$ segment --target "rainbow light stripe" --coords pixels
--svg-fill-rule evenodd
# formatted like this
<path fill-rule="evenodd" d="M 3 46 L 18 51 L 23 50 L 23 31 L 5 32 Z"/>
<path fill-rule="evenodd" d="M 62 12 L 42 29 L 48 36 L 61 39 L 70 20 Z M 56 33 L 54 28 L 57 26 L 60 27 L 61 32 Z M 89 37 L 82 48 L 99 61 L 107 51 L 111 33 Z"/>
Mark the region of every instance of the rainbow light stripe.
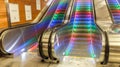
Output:
<path fill-rule="evenodd" d="M 108 0 L 108 5 L 110 9 L 110 10 L 114 23 L 118 23 L 116 24 L 120 23 L 120 5 L 118 1 L 119 0 Z"/>
<path fill-rule="evenodd" d="M 66 12 L 69 1 L 67 0 L 61 0 L 53 16 L 52 20 L 49 25 L 48 28 L 51 28 L 55 26 L 64 22 L 65 15 L 65 11 Z"/>
<path fill-rule="evenodd" d="M 72 30 L 71 39 L 67 48 L 66 49 L 65 53 L 63 54 L 66 56 L 71 55 L 78 56 L 76 55 L 80 53 L 77 53 L 78 52 L 81 52 L 83 49 L 83 51 L 86 50 L 87 50 L 86 52 L 82 52 L 81 55 L 80 56 L 84 53 L 89 53 L 85 55 L 88 55 L 93 58 L 97 57 L 96 56 L 96 52 L 98 51 L 94 52 L 96 51 L 93 51 L 97 49 L 94 49 L 94 47 L 96 44 L 94 43 L 95 39 L 96 36 L 100 36 L 95 34 L 99 32 L 98 31 L 94 22 L 93 11 L 92 0 L 75 0 L 74 4 L 73 11 L 70 21 L 70 24 L 72 24 Z M 88 48 L 82 49 L 78 48 L 76 48 L 80 46 L 88 46 Z M 77 52 L 74 52 L 74 53 L 76 53 L 76 54 L 71 54 L 73 53 L 73 51 L 77 51 L 75 50 L 78 49 L 79 49 Z"/>
<path fill-rule="evenodd" d="M 56 10 L 59 3 L 60 2 L 60 0 L 57 1 L 57 0 L 54 0 L 55 3 L 48 10 L 45 17 L 41 20 L 41 22 L 40 22 L 33 27 L 32 27 L 30 29 L 26 29 L 30 31 L 25 31 L 25 33 L 29 33 L 25 35 L 25 38 L 24 39 L 25 39 L 25 42 L 21 44 L 21 46 L 17 48 L 16 50 L 14 50 L 15 53 L 16 51 L 20 50 L 20 49 L 25 48 L 28 49 L 28 51 L 31 51 L 37 48 L 38 45 L 37 40 L 39 35 L 40 35 L 48 26 L 52 18 L 51 16 L 53 16 L 54 13 Z M 34 32 L 31 29 L 34 29 Z M 30 32 L 32 32 L 30 33 Z M 28 35 L 28 34 L 30 34 Z M 34 28 L 35 27 L 35 28 Z M 31 36 L 30 36 L 31 35 Z M 35 47 L 36 47 L 36 48 Z"/>
<path fill-rule="evenodd" d="M 60 0 L 54 0 L 55 3 L 50 7 L 46 13 L 46 16 L 39 22 L 35 25 L 21 28 L 22 32 L 21 34 L 23 35 L 21 35 L 17 38 L 16 39 L 16 40 L 11 43 L 8 44 L 9 46 L 6 45 L 4 46 L 5 50 L 11 53 L 14 53 L 19 51 L 24 48 L 26 50 L 30 49 L 29 50 L 31 51 L 34 50 L 37 45 L 38 45 L 37 42 L 38 37 L 48 26 L 52 18 L 52 17 L 56 10 L 58 5 L 59 5 Z"/>

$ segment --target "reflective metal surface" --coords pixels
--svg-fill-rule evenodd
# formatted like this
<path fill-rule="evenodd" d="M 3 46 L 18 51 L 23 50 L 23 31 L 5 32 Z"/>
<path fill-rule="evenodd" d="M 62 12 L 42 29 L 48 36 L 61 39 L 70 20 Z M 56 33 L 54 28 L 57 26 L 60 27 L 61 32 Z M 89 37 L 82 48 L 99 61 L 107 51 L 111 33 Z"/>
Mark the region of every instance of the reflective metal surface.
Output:
<path fill-rule="evenodd" d="M 44 31 L 39 40 L 39 49 L 40 55 L 43 59 L 44 61 L 44 59 L 57 60 L 57 57 L 55 56 L 54 47 L 54 43 L 56 42 L 55 37 L 56 32 L 53 31 L 59 28 L 63 25 L 66 25 L 62 22 L 67 22 L 64 20 L 68 19 L 69 15 L 66 15 L 71 12 L 67 11 L 67 8 L 68 10 L 71 6 L 72 2 L 71 3 L 72 0 L 71 1 L 65 0 L 61 0 L 59 4 L 53 17 L 52 18 L 51 22 L 48 27 L 48 29 Z"/>
<path fill-rule="evenodd" d="M 93 61 L 91 60 L 86 60 L 88 59 L 85 60 L 82 58 L 76 58 L 77 61 L 74 61 L 76 60 L 69 57 L 65 59 L 67 60 L 63 60 L 65 61 L 58 63 L 60 64 L 57 64 L 53 63 L 55 64 L 51 63 L 45 63 L 41 62 L 41 58 L 38 56 L 36 52 L 23 52 L 22 54 L 18 56 L 14 56 L 13 58 L 4 58 L 6 57 L 0 58 L 0 66 L 3 67 L 119 67 L 120 65 L 120 64 L 115 63 L 117 64 L 112 63 L 107 65 L 105 65 L 103 66 L 99 64 L 95 65 L 94 60 Z M 84 64 L 83 62 L 84 61 Z"/>
<path fill-rule="evenodd" d="M 113 63 L 120 63 L 120 48 L 119 50 L 120 46 L 120 36 L 119 38 L 120 34 L 116 33 L 107 32 L 109 33 L 107 33 L 108 37 L 109 44 L 108 48 L 110 49 L 106 49 L 104 43 L 103 46 L 100 60 L 103 60 L 105 56 L 105 54 L 106 52 L 104 51 L 109 50 L 108 55 L 107 53 L 108 57 L 108 63 L 112 62 Z"/>
<path fill-rule="evenodd" d="M 103 30 L 107 31 L 106 33 L 106 37 L 105 40 L 103 36 L 103 38 L 102 51 L 100 57 L 100 61 L 104 61 L 102 62 L 103 64 L 112 63 L 110 62 L 115 63 L 120 63 L 120 57 L 119 59 L 120 55 L 120 52 L 119 47 L 120 49 L 119 44 L 120 46 L 119 39 L 120 41 L 119 34 L 120 36 L 119 31 L 119 19 L 118 21 L 119 17 L 119 11 L 118 13 L 119 9 L 118 2 L 117 0 L 112 1 L 114 0 L 106 0 L 106 4 L 108 7 L 109 13 L 110 11 L 111 18 L 114 24 L 110 24 L 112 25 L 110 27 L 108 23 L 106 26 L 108 26 L 106 28 L 108 29 L 105 30 L 105 29 Z"/>
<path fill-rule="evenodd" d="M 74 3 L 72 15 L 70 19 L 70 23 L 64 27 L 57 31 L 56 36 L 57 37 L 56 40 L 58 40 L 58 44 L 57 42 L 54 47 L 56 55 L 61 58 L 64 56 L 69 56 L 86 57 L 97 58 L 99 57 L 102 45 L 101 36 L 99 29 L 97 27 L 94 22 L 93 7 L 92 3 L 94 2 L 91 0 L 75 0 Z"/>
<path fill-rule="evenodd" d="M 42 59 L 47 59 L 48 61 L 59 60 L 64 60 L 64 57 L 69 57 L 74 58 L 72 57 L 85 58 L 90 58 L 96 60 L 96 62 L 101 61 L 107 60 L 108 64 L 115 63 L 120 63 L 120 42 L 119 25 L 117 25 L 111 26 L 113 21 L 117 24 L 119 19 L 118 14 L 116 17 L 116 12 L 119 12 L 119 10 L 117 11 L 115 10 L 114 12 L 114 9 L 119 9 L 119 6 L 118 8 L 111 3 L 115 3 L 116 0 L 115 1 L 109 0 L 108 4 L 107 2 L 106 4 L 105 0 L 70 0 L 55 0 L 54 2 L 48 10 L 44 17 L 43 18 L 38 24 L 14 29 L 11 29 L 4 32 L 1 37 L 2 38 L 1 43 L 4 45 L 0 45 L 0 47 L 4 47 L 7 52 L 11 52 L 12 53 L 26 51 L 31 51 L 37 48 L 38 44 L 38 40 L 40 45 L 38 46 L 42 48 L 40 49 L 39 50 Z M 105 36 L 102 35 L 101 32 L 97 26 L 95 22 L 105 31 L 107 31 Z M 109 11 L 111 8 L 112 16 L 111 18 L 107 8 L 107 5 L 109 5 Z M 62 24 L 62 22 L 67 23 L 67 24 L 63 26 L 55 27 L 57 25 Z M 65 17 L 71 14 L 70 19 Z M 51 64 L 50 67 L 55 66 Z M 94 12 L 94 8 L 96 12 L 96 14 Z M 46 28 L 51 28 L 46 30 L 45 31 Z M 69 2 L 71 5 L 68 6 Z M 96 15 L 96 20 L 95 21 L 95 17 Z M 107 59 L 104 58 L 107 57 Z M 75 64 L 78 62 L 74 61 L 76 62 Z M 98 65 L 97 65 L 98 67 L 100 66 Z M 111 67 L 113 66 L 111 65 L 110 65 Z M 92 2 L 94 1 L 95 3 Z M 95 6 L 95 8 L 94 7 L 92 6 Z M 40 40 L 37 39 L 39 38 Z"/>
<path fill-rule="evenodd" d="M 119 24 L 120 22 L 120 8 L 118 0 L 106 0 L 108 5 L 109 11 L 110 9 L 111 16 L 113 20 L 114 23 Z"/>
<path fill-rule="evenodd" d="M 36 24 L 31 25 L 23 27 L 13 28 L 6 30 L 1 34 L 1 45 L 4 47 L 1 47 L 1 51 L 2 50 L 6 49 L 4 50 L 11 53 L 19 52 L 18 53 L 22 51 L 30 50 L 30 51 L 35 49 L 36 48 L 37 48 L 38 43 L 37 41 L 38 37 L 47 27 L 50 22 L 51 18 L 51 15 L 52 17 L 56 9 L 59 2 L 58 0 L 56 1 L 55 2 L 57 3 L 54 3 L 54 0 L 53 0 L 52 4 L 48 10 L 43 18 Z"/>
<path fill-rule="evenodd" d="M 105 0 L 94 0 L 94 4 L 96 16 L 96 23 L 100 26 L 102 30 L 107 31 L 105 30 L 109 30 L 109 29 L 113 23 L 111 17 L 110 13 L 109 12 L 109 8 L 108 10 L 107 4 Z"/>

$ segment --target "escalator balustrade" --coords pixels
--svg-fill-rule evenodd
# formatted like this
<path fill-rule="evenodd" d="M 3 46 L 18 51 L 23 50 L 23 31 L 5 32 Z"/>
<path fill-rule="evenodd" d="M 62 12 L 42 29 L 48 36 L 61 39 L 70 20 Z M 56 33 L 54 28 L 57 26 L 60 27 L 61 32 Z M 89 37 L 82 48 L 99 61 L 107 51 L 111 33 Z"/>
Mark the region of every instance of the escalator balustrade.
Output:
<path fill-rule="evenodd" d="M 106 0 L 106 2 L 110 11 L 111 17 L 113 21 L 113 25 L 111 26 L 110 30 L 106 31 L 106 39 L 105 39 L 103 44 L 102 45 L 102 49 L 100 57 L 101 62 L 104 58 L 104 62 L 102 62 L 102 64 L 113 63 L 120 63 L 120 49 L 119 51 L 120 45 L 120 32 L 119 34 L 120 30 L 120 25 L 119 27 L 120 19 L 120 8 L 118 0 Z M 104 43 L 107 42 L 106 44 Z"/>
<path fill-rule="evenodd" d="M 61 1 L 58 6 L 55 12 L 49 25 L 48 28 L 51 28 L 55 26 L 56 25 L 58 25 L 64 22 L 66 10 L 68 7 L 68 3 L 69 5 L 68 0 L 61 0 Z"/>
<path fill-rule="evenodd" d="M 36 47 L 37 49 L 38 41 L 38 36 L 47 28 L 49 23 L 50 23 L 51 18 L 52 19 L 51 15 L 52 17 L 54 13 L 57 8 L 58 4 L 59 4 L 60 0 L 53 0 L 49 8 L 45 10 L 44 11 L 46 12 L 42 19 L 37 23 L 32 24 L 24 26 L 16 27 L 11 27 L 10 29 L 6 29 L 6 30 L 2 32 L 0 38 L 1 38 L 0 41 L 1 41 L 0 44 L 1 42 L 0 47 L 0 55 L 8 55 L 10 53 L 17 53 L 15 52 L 19 53 L 23 51 L 32 50 L 33 50 L 33 47 Z"/>
<path fill-rule="evenodd" d="M 120 22 L 120 6 L 118 0 L 107 0 L 108 7 L 110 11 L 113 21 L 115 24 L 119 24 Z"/>
<path fill-rule="evenodd" d="M 48 54 L 52 56 L 51 58 L 54 59 L 62 60 L 64 56 L 72 56 L 70 57 L 74 56 L 78 57 L 95 58 L 99 58 L 100 53 L 102 45 L 101 36 L 100 30 L 99 30 L 95 24 L 94 16 L 93 11 L 94 10 L 93 7 L 93 1 L 91 0 L 74 0 L 74 2 L 72 10 L 72 14 L 70 18 L 70 22 L 65 26 L 60 29 L 55 30 L 51 31 L 53 32 L 50 39 L 50 44 L 47 46 L 51 46 L 50 47 L 48 51 L 48 53 L 52 52 L 50 53 L 52 54 Z"/>
<path fill-rule="evenodd" d="M 58 28 L 64 24 L 63 22 L 65 21 L 66 16 L 65 16 L 67 12 L 67 10 L 69 7 L 69 1 L 67 0 L 61 0 L 55 12 L 49 25 L 47 29 L 48 30 L 46 30 L 42 33 L 44 34 L 40 36 L 38 42 L 39 40 L 39 50 L 40 56 L 41 56 L 43 60 L 50 60 L 48 59 L 53 60 L 58 60 L 55 58 L 51 57 L 51 51 L 52 53 L 51 48 L 52 50 L 50 43 L 51 45 L 51 39 L 52 41 L 51 37 L 53 37 L 51 35 L 53 34 L 53 30 Z"/>

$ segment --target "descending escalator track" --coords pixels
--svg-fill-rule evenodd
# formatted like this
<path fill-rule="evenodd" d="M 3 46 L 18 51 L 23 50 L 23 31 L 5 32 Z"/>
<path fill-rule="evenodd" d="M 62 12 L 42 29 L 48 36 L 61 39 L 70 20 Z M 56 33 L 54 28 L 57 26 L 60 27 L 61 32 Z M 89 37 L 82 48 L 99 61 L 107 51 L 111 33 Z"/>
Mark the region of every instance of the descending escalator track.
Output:
<path fill-rule="evenodd" d="M 69 2 L 68 0 L 61 0 L 61 1 L 58 6 L 52 18 L 51 22 L 48 27 L 49 28 L 51 28 L 55 26 L 56 25 L 62 24 L 64 22 L 65 18 L 65 14 L 68 8 Z"/>
<path fill-rule="evenodd" d="M 87 57 L 92 57 L 94 58 L 99 57 L 100 52 L 101 48 L 100 45 L 101 47 L 101 36 L 100 32 L 95 23 L 93 11 L 93 1 L 91 0 L 75 0 L 74 8 L 73 13 L 71 17 L 71 19 L 70 23 L 73 23 L 72 27 L 73 27 L 72 29 L 71 38 L 68 46 L 65 52 L 65 55 L 68 56 L 68 55 L 72 56 Z"/>
<path fill-rule="evenodd" d="M 93 0 L 74 0 L 73 2 L 73 6 L 71 12 L 72 10 L 71 14 L 72 13 L 70 17 L 70 20 L 68 24 L 64 26 L 59 29 L 55 29 L 51 30 L 50 44 L 51 50 L 49 52 L 51 51 L 51 53 L 53 57 L 53 58 L 61 60 L 65 56 L 74 56 L 78 57 L 95 58 L 99 58 L 101 50 L 102 44 L 101 33 L 99 29 L 95 23 L 94 13 Z"/>

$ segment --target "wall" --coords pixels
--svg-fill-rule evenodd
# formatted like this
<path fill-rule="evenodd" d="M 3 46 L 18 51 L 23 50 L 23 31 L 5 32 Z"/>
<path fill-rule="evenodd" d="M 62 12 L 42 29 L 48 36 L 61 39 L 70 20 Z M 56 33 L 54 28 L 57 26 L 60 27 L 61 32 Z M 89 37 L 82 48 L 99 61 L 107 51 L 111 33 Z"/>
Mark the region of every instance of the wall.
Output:
<path fill-rule="evenodd" d="M 19 16 L 20 14 L 19 18 L 20 16 L 20 20 L 21 21 L 12 23 L 12 25 L 17 25 L 22 24 L 29 23 L 34 20 L 37 16 L 38 14 L 41 10 L 37 10 L 36 7 L 36 0 L 7 0 L 10 2 L 8 3 L 18 4 L 19 6 Z M 8 15 L 6 9 L 8 6 L 7 7 L 4 1 L 6 0 L 0 0 L 0 28 L 7 28 L 8 26 L 8 19 L 10 19 L 6 16 Z M 32 20 L 30 20 L 26 21 L 25 12 L 25 5 L 31 5 L 32 15 Z M 41 9 L 44 8 L 45 4 L 46 6 L 47 1 L 43 0 L 40 0 L 41 2 L 40 1 L 41 5 Z"/>
<path fill-rule="evenodd" d="M 7 23 L 8 19 L 7 21 L 7 16 L 5 4 L 4 0 L 0 0 L 0 29 L 3 28 L 9 27 L 8 26 L 8 21 Z"/>
<path fill-rule="evenodd" d="M 30 21 L 34 20 L 38 14 L 41 10 L 37 10 L 36 7 L 36 0 L 9 0 L 9 3 L 14 3 L 19 5 L 19 11 L 20 15 L 19 13 L 20 17 L 20 22 L 17 22 L 11 24 L 13 25 L 22 24 L 26 23 L 30 23 Z M 32 13 L 32 20 L 30 20 L 26 21 L 25 12 L 25 5 L 31 5 Z M 41 5 L 41 9 L 45 7 L 43 6 L 45 6 L 47 2 L 43 0 L 40 0 L 41 2 L 40 1 Z"/>

